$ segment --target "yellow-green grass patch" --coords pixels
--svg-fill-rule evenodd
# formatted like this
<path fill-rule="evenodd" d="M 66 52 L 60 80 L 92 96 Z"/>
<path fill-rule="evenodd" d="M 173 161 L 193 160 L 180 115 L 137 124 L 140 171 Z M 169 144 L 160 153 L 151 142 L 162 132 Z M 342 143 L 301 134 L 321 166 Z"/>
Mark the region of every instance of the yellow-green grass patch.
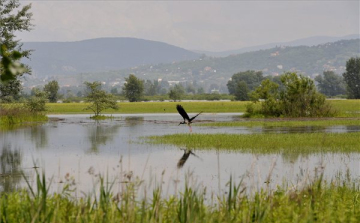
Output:
<path fill-rule="evenodd" d="M 157 136 L 151 136 L 144 139 L 145 142 L 155 144 L 169 144 L 192 149 L 215 149 L 239 151 L 255 153 L 311 153 L 334 152 L 338 153 L 353 152 L 360 152 L 359 139 L 360 141 L 360 132 L 353 132 L 351 133 L 305 133 L 271 134 L 193 134 L 176 134 Z"/>

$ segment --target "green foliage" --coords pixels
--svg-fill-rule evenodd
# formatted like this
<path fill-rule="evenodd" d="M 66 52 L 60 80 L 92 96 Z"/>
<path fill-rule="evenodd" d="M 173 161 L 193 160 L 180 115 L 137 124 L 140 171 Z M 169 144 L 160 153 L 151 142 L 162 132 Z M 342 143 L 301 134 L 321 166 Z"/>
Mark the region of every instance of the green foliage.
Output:
<path fill-rule="evenodd" d="M 18 75 L 21 75 L 25 73 L 30 73 L 30 68 L 27 66 L 18 62 L 21 58 L 25 57 L 29 57 L 30 51 L 21 49 L 22 44 L 19 43 L 19 40 L 15 40 L 15 32 L 29 31 L 32 26 L 31 21 L 32 13 L 29 12 L 31 5 L 26 5 L 21 7 L 19 0 L 2 0 L 0 10 L 0 54 L 1 58 L 0 69 L 0 76 L 2 81 L 8 80 L 12 80 L 16 79 Z"/>
<path fill-rule="evenodd" d="M 334 96 L 344 94 L 346 93 L 345 86 L 342 77 L 338 75 L 332 71 L 325 71 L 324 70 L 323 75 L 319 75 L 315 77 L 315 81 L 319 82 L 318 83 L 317 87 L 318 87 L 320 92 L 328 96 Z"/>
<path fill-rule="evenodd" d="M 241 72 L 237 73 L 233 75 L 230 81 L 228 81 L 227 86 L 230 94 L 231 94 L 235 95 L 237 100 L 239 99 L 237 98 L 245 98 L 246 101 L 248 96 L 244 93 L 248 93 L 248 91 L 251 91 L 258 87 L 265 78 L 263 76 L 262 72 L 260 71 L 257 72 L 252 70 L 247 70 L 249 71 Z"/>
<path fill-rule="evenodd" d="M 357 58 L 350 58 L 346 63 L 346 72 L 343 74 L 344 80 L 347 84 L 348 98 L 353 99 L 360 99 L 360 57 L 355 57 Z"/>
<path fill-rule="evenodd" d="M 6 48 L 5 44 L 0 44 L 0 58 L 1 56 L 0 65 L 0 83 L 3 82 L 12 81 L 16 80 L 17 76 L 22 74 L 26 72 L 27 71 L 24 65 L 18 62 L 21 59 L 22 55 L 18 51 L 8 52 Z"/>
<path fill-rule="evenodd" d="M 59 97 L 58 90 L 59 92 L 59 85 L 57 81 L 56 80 L 52 80 L 54 81 L 51 81 L 44 86 L 44 92 L 46 92 L 48 96 L 49 102 L 57 102 L 57 101 Z"/>
<path fill-rule="evenodd" d="M 169 94 L 169 98 L 174 101 L 180 101 L 184 94 L 185 94 L 185 90 L 183 86 L 180 84 L 175 84 L 175 86 L 171 88 L 170 89 Z"/>
<path fill-rule="evenodd" d="M 85 108 L 83 109 L 85 110 L 89 110 L 93 111 L 95 117 L 100 115 L 100 113 L 106 109 L 110 109 L 109 108 L 117 110 L 119 107 L 114 96 L 111 94 L 107 93 L 103 90 L 101 90 L 101 83 L 97 82 L 89 83 L 91 82 L 85 82 L 84 84 L 86 85 L 87 89 L 88 92 L 86 98 L 85 96 L 85 100 L 91 104 Z"/>
<path fill-rule="evenodd" d="M 329 104 L 325 100 L 325 96 L 317 92 L 313 81 L 309 78 L 301 75 L 299 76 L 295 73 L 285 73 L 280 78 L 282 85 L 282 90 L 279 90 L 279 86 L 275 83 L 269 80 L 264 80 L 261 85 L 250 95 L 255 104 L 260 100 L 264 100 L 260 110 L 254 113 L 260 113 L 266 116 L 273 116 L 277 117 L 281 116 L 286 117 L 327 117 L 334 116 L 336 113 Z"/>
<path fill-rule="evenodd" d="M 144 92 L 144 81 L 137 78 L 134 74 L 130 74 L 128 78 L 125 78 L 126 82 L 124 85 L 123 90 L 123 92 L 125 96 L 130 102 L 134 102 L 139 101 L 142 99 Z"/>
<path fill-rule="evenodd" d="M 20 97 L 20 93 L 22 89 L 21 83 L 20 81 L 16 79 L 11 79 L 13 80 L 9 80 L 2 82 L 0 82 L 0 102 L 4 103 L 8 103 L 13 102 L 19 99 Z"/>
<path fill-rule="evenodd" d="M 42 113 L 46 111 L 47 109 L 46 107 L 47 95 L 44 91 L 36 90 L 35 93 L 35 95 L 30 97 L 25 103 L 25 107 L 32 113 Z"/>
<path fill-rule="evenodd" d="M 248 101 L 249 99 L 249 95 L 248 97 L 249 91 L 249 89 L 245 81 L 239 81 L 237 84 L 237 86 L 234 93 L 235 97 L 235 100 L 244 101 Z"/>

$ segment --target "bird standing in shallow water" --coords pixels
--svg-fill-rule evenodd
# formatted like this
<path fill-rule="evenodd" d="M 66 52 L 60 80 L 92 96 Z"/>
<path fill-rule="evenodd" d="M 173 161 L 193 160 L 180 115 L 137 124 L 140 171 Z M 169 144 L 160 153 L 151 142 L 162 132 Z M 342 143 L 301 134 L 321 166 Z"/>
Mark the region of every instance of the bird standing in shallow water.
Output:
<path fill-rule="evenodd" d="M 188 115 L 182 106 L 178 104 L 177 107 L 176 105 L 177 110 L 182 117 L 183 117 L 184 121 L 179 123 L 179 125 L 183 124 L 187 124 L 189 127 L 191 133 L 192 131 L 191 124 L 194 119 L 199 115 L 203 112 L 201 112 L 191 118 L 190 119 Z"/>

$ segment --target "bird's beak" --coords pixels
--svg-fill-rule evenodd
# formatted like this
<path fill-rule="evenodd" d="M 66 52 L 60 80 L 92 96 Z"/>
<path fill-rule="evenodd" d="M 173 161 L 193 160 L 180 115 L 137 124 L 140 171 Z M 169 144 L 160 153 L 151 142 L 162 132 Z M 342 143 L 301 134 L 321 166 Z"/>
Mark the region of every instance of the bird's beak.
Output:
<path fill-rule="evenodd" d="M 178 126 L 182 124 L 180 122 Z"/>

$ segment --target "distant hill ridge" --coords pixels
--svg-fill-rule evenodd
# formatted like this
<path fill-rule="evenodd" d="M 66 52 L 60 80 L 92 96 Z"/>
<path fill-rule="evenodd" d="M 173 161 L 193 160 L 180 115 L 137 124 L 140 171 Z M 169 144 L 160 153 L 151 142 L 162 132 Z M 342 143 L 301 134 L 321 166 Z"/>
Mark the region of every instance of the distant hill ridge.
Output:
<path fill-rule="evenodd" d="M 40 77 L 45 76 L 73 74 L 85 72 L 91 72 L 122 69 L 147 64 L 171 63 L 176 61 L 189 60 L 198 58 L 201 55 L 185 49 L 161 42 L 132 38 L 122 37 L 120 38 L 102 38 L 71 42 L 23 42 L 23 49 L 29 49 L 34 50 L 31 56 L 31 60 L 23 61 L 32 67 L 34 76 Z"/>
<path fill-rule="evenodd" d="M 220 57 L 225 57 L 230 55 L 234 55 L 243 53 L 255 51 L 269 49 L 279 46 L 314 46 L 331 42 L 335 42 L 340 40 L 344 40 L 359 39 L 360 35 L 358 34 L 353 34 L 349 35 L 343 36 L 342 37 L 320 36 L 315 36 L 306 38 L 298 39 L 293 41 L 283 42 L 278 42 L 248 47 L 244 47 L 236 50 L 223 51 L 219 52 L 201 51 L 195 50 L 193 51 L 195 52 L 209 56 Z"/>

